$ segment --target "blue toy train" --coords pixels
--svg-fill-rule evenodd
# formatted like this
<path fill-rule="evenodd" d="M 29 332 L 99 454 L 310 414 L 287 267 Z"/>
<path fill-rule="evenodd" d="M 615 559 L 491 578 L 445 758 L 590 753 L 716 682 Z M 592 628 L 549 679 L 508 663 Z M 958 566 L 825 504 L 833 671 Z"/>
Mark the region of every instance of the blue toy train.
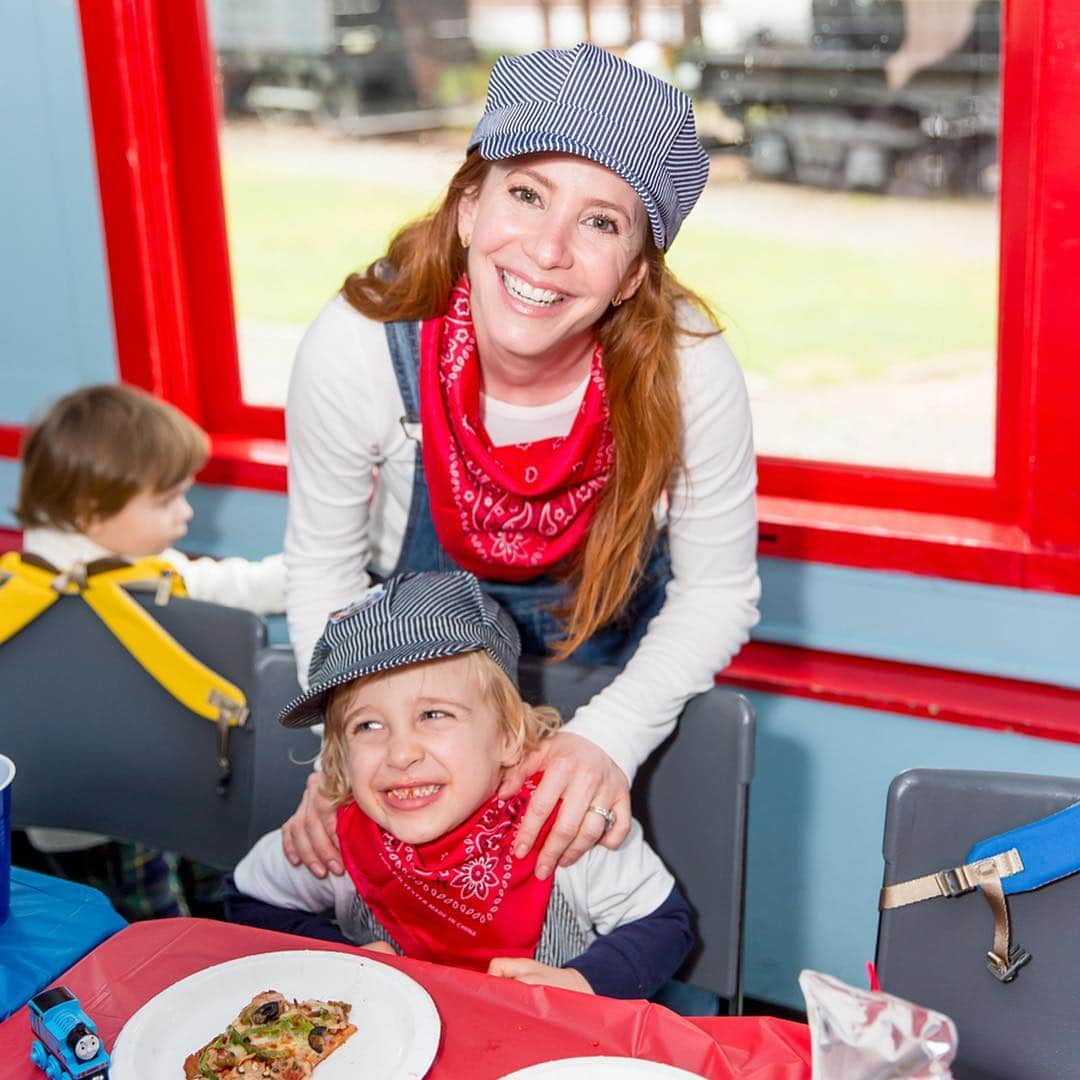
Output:
<path fill-rule="evenodd" d="M 109 1056 L 105 1051 L 94 1024 L 82 1009 L 77 999 L 63 985 L 42 992 L 31 999 L 28 1006 L 31 1028 L 35 1036 L 31 1051 L 31 1061 L 52 1080 L 107 1080 L 109 1073 Z"/>

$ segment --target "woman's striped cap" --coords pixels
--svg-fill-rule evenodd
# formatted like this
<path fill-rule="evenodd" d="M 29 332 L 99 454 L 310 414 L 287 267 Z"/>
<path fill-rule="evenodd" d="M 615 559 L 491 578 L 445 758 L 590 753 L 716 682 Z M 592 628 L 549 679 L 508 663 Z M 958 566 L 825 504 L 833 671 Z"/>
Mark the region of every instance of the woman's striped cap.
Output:
<path fill-rule="evenodd" d="M 597 46 L 581 43 L 571 50 L 548 49 L 517 57 L 499 57 L 491 72 L 484 112 L 469 141 L 468 150 L 478 147 L 482 157 L 494 161 L 536 152 L 562 152 L 588 158 L 611 169 L 632 187 L 645 205 L 657 247 L 666 251 L 703 190 L 709 171 L 708 157 L 698 140 L 690 97 L 670 84 Z"/>
<path fill-rule="evenodd" d="M 308 690 L 288 704 L 279 715 L 279 722 L 288 727 L 303 727 L 322 722 L 330 690 L 362 677 L 422 662 L 482 650 L 487 652 L 517 685 L 517 662 L 521 649 L 518 631 L 507 613 L 492 599 L 482 592 L 475 576 L 465 571 L 409 573 L 395 576 L 372 588 L 353 605 L 332 614 L 316 646 L 309 667 Z"/>

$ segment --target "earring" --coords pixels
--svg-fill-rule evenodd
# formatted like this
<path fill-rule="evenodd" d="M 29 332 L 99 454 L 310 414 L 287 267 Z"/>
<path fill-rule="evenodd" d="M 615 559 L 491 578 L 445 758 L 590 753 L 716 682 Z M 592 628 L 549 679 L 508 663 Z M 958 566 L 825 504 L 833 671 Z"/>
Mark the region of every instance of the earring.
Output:
<path fill-rule="evenodd" d="M 468 250 L 471 240 L 471 235 L 469 236 L 460 238 L 460 242 L 464 250 Z"/>
<path fill-rule="evenodd" d="M 613 307 L 618 307 L 623 303 L 623 299 L 618 293 L 612 298 L 611 303 Z"/>

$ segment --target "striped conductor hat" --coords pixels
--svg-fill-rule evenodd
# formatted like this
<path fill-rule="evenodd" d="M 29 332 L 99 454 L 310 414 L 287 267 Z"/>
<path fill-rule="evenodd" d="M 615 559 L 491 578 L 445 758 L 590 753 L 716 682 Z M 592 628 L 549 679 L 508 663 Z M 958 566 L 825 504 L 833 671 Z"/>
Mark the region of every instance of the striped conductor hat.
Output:
<path fill-rule="evenodd" d="M 278 720 L 287 727 L 303 727 L 322 722 L 330 690 L 363 677 L 421 662 L 483 650 L 517 683 L 517 664 L 521 649 L 518 631 L 507 613 L 481 590 L 477 578 L 469 572 L 402 573 L 376 585 L 352 605 L 332 614 L 316 646 L 309 667 L 309 689 L 283 708 Z"/>
<path fill-rule="evenodd" d="M 640 68 L 594 45 L 582 43 L 570 50 L 548 49 L 517 57 L 499 57 L 491 72 L 484 112 L 469 140 L 468 151 L 478 147 L 483 159 L 496 160 L 537 152 L 562 152 L 588 158 L 612 170 L 631 186 L 646 208 L 657 248 L 666 251 L 703 190 L 708 174 L 708 157 L 698 140 L 690 98 L 675 87 Z"/>

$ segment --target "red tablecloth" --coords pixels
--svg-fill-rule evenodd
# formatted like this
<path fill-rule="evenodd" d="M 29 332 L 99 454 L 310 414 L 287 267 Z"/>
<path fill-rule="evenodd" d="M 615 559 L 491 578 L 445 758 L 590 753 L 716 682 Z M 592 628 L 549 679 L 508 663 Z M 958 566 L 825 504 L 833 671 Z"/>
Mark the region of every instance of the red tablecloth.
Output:
<path fill-rule="evenodd" d="M 641 1002 L 626 1002 L 523 984 L 417 961 L 363 953 L 400 969 L 423 985 L 436 1003 L 443 1027 L 440 1048 L 428 1076 L 432 1080 L 492 1080 L 514 1070 L 549 1059 L 590 1055 L 634 1056 L 669 1063 L 718 1080 L 806 1080 L 810 1075 L 809 1035 L 805 1026 L 768 1017 L 684 1019 L 661 1007 Z M 321 949 L 349 952 L 349 947 L 206 920 L 174 919 L 133 924 L 105 941 L 58 980 L 70 988 L 96 1023 L 108 1048 L 127 1019 L 151 997 L 181 978 L 215 964 L 239 957 L 278 950 Z M 31 1035 L 25 1006 L 0 1025 L 0 1060 L 5 1080 L 40 1080 L 42 1074 L 28 1061 Z"/>

